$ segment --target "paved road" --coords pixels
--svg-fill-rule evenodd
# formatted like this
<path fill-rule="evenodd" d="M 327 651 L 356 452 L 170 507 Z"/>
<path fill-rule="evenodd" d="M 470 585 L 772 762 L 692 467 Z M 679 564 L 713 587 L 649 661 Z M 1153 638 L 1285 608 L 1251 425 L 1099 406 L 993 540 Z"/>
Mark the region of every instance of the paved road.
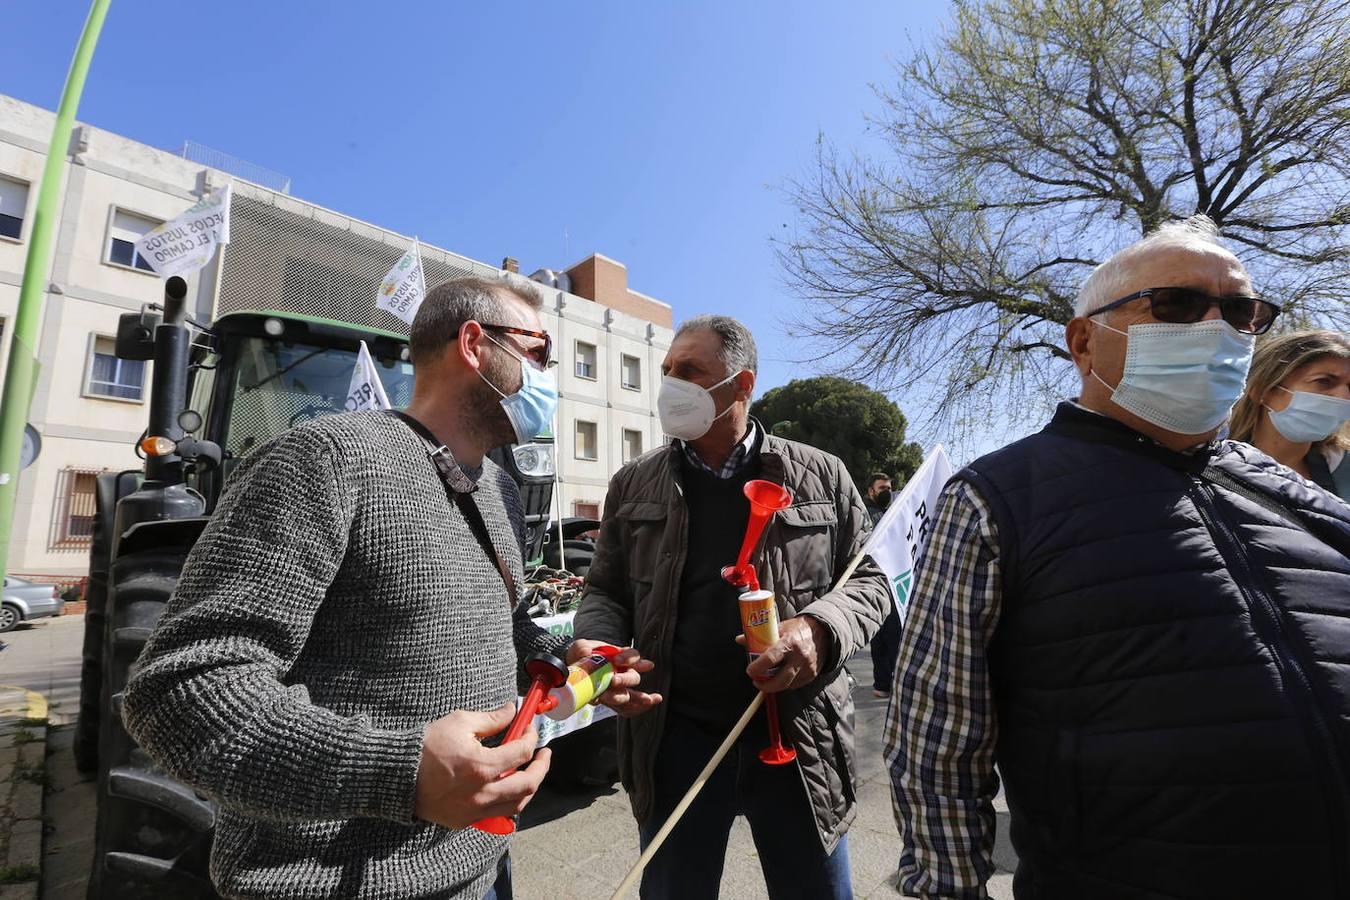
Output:
<path fill-rule="evenodd" d="M 513 845 L 513 868 L 519 900 L 587 898 L 606 896 L 616 888 L 639 855 L 636 828 L 623 790 L 617 786 L 574 793 L 546 787 L 530 806 Z M 899 897 L 894 888 L 899 843 L 891 809 L 889 784 L 881 754 L 881 735 L 886 701 L 876 700 L 864 686 L 870 683 L 870 662 L 864 653 L 849 664 L 861 684 L 855 693 L 860 786 L 858 817 L 850 833 L 850 854 L 855 894 L 861 900 Z M 83 896 L 82 872 L 87 871 L 93 823 L 93 784 L 79 779 L 70 760 L 69 729 L 55 729 L 48 749 L 51 786 L 46 811 L 54 827 L 47 840 L 43 882 L 45 900 L 74 900 Z M 21 685 L 48 695 L 54 724 L 73 723 L 77 711 L 80 647 L 83 617 L 72 616 L 40 621 L 3 636 L 9 646 L 0 655 L 0 683 Z M 721 895 L 729 900 L 756 900 L 767 897 L 748 826 L 739 819 L 730 836 Z M 995 855 L 1001 869 L 990 884 L 990 896 L 998 900 L 1012 897 L 1010 871 L 1016 860 L 1006 842 L 1007 810 L 999 803 L 999 842 Z"/>
<path fill-rule="evenodd" d="M 625 793 L 619 786 L 578 796 L 543 790 L 527 809 L 512 849 L 517 896 L 525 900 L 549 897 L 578 898 L 610 895 L 640 856 L 635 825 Z M 871 695 L 871 661 L 864 652 L 852 660 L 848 667 L 860 684 L 855 690 L 857 757 L 859 761 L 859 814 L 849 833 L 850 860 L 855 896 L 860 900 L 900 897 L 894 888 L 900 844 L 892 811 L 890 785 L 882 754 L 882 733 L 886 702 Z M 729 839 L 721 896 L 730 900 L 768 900 L 750 830 L 744 819 L 738 819 Z M 1011 873 L 1017 861 L 1006 838 L 1007 812 L 1001 798 L 996 803 L 999 813 L 998 873 L 990 880 L 989 891 L 992 900 L 1012 900 Z"/>
<path fill-rule="evenodd" d="M 0 684 L 18 685 L 44 694 L 49 701 L 51 725 L 74 723 L 78 712 L 79 682 L 79 658 L 83 633 L 84 616 L 80 615 L 40 619 L 21 624 L 13 631 L 0 636 L 7 646 L 0 654 Z"/>

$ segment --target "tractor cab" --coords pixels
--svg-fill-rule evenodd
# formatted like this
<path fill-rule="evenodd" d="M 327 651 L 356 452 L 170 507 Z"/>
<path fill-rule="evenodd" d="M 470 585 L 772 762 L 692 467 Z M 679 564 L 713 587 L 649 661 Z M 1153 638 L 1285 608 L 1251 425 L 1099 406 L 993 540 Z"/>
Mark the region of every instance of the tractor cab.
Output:
<path fill-rule="evenodd" d="M 391 404 L 404 409 L 412 398 L 413 372 L 406 338 L 395 333 L 358 329 L 345 324 L 284 313 L 262 311 L 227 313 L 195 341 L 191 358 L 187 409 L 198 414 L 188 424 L 202 423 L 193 436 L 217 444 L 223 459 L 218 469 L 198 471 L 188 478 L 207 500 L 208 512 L 238 463 L 276 436 L 306 420 L 351 410 L 356 404 L 348 395 L 361 341 L 365 340 Z"/>

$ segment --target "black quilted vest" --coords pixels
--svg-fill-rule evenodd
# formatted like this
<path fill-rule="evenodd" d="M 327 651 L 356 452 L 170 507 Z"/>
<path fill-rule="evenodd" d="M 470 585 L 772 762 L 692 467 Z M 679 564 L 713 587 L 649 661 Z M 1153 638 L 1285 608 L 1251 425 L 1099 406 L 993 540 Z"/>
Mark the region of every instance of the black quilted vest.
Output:
<path fill-rule="evenodd" d="M 1044 431 L 980 459 L 956 476 L 973 484 L 990 503 L 998 524 L 1004 580 L 1002 610 L 989 658 L 998 724 L 997 757 L 1012 814 L 1012 839 L 1021 859 L 1014 890 L 1022 898 L 1350 898 L 1350 505 L 1280 472 L 1272 460 L 1245 444 L 1219 442 L 1194 455 L 1169 452 L 1119 423 L 1065 403 Z"/>

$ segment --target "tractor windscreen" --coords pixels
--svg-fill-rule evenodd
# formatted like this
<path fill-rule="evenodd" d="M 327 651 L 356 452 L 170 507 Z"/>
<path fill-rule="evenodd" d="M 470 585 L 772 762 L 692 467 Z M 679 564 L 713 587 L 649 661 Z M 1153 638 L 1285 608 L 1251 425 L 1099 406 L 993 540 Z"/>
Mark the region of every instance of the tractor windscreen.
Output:
<path fill-rule="evenodd" d="M 222 438 L 227 474 L 233 464 L 280 433 L 307 420 L 345 411 L 358 354 L 354 351 L 249 337 L 242 338 L 231 384 L 230 414 Z M 375 357 L 375 365 L 392 406 L 402 409 L 411 401 L 413 378 L 411 362 Z"/>

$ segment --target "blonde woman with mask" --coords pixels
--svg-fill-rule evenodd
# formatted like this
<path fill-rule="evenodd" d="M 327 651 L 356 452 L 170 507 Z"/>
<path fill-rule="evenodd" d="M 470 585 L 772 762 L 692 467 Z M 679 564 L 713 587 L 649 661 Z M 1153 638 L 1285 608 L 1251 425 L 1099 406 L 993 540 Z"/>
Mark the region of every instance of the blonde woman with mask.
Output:
<path fill-rule="evenodd" d="M 1319 330 L 1287 333 L 1264 342 L 1255 351 L 1245 392 L 1233 410 L 1230 438 L 1248 442 L 1340 498 L 1350 503 L 1350 392 L 1350 334 Z"/>

